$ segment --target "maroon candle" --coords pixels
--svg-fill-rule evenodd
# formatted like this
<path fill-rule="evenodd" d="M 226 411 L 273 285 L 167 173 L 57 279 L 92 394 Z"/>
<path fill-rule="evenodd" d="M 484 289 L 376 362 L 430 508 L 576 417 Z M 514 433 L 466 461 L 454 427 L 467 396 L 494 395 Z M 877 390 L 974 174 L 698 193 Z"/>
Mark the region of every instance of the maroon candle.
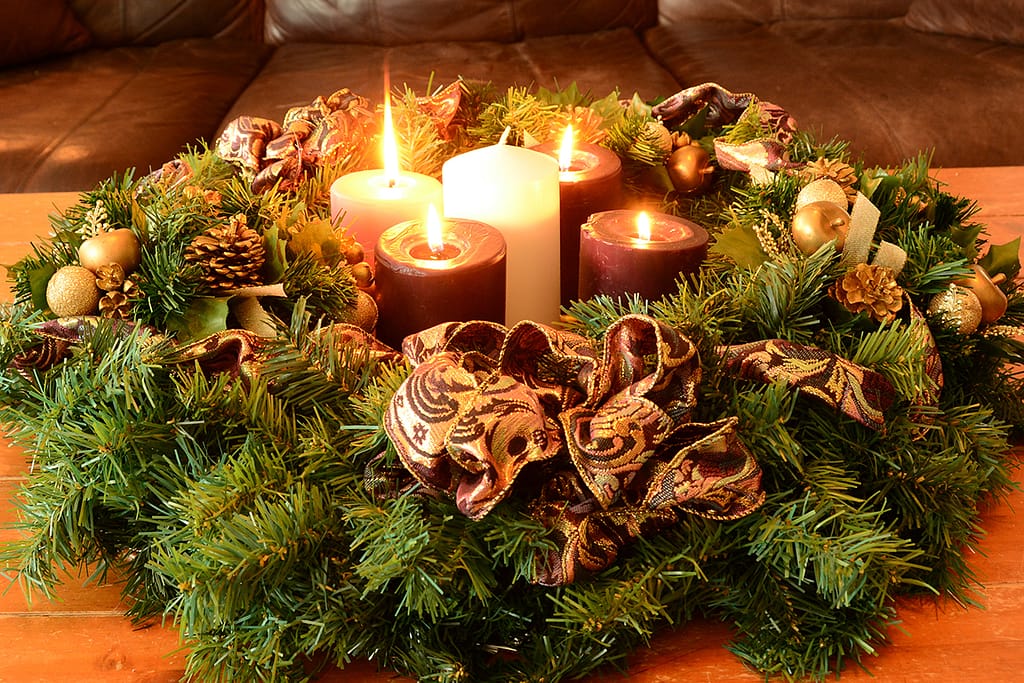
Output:
<path fill-rule="evenodd" d="M 504 322 L 506 289 L 505 242 L 498 230 L 482 222 L 459 219 L 438 219 L 435 214 L 432 219 L 407 221 L 384 230 L 377 244 L 375 277 L 379 315 L 377 337 L 397 350 L 406 336 L 443 322 L 452 321 L 487 320 L 500 323 Z M 428 241 L 427 224 L 435 219 L 439 239 Z"/>
<path fill-rule="evenodd" d="M 639 294 L 643 299 L 654 300 L 676 291 L 676 282 L 680 274 L 693 274 L 698 270 L 707 253 L 708 232 L 693 222 L 663 213 L 645 213 L 629 210 L 613 210 L 594 214 L 581 229 L 579 297 L 584 300 L 600 294 L 618 297 L 629 294 Z M 650 235 L 644 236 L 642 215 L 648 215 Z"/>
<path fill-rule="evenodd" d="M 560 203 L 560 303 L 564 306 L 577 298 L 579 277 L 580 228 L 593 213 L 621 207 L 623 203 L 621 161 L 615 153 L 598 145 L 587 143 L 572 145 L 572 130 L 569 126 L 560 148 L 553 142 L 542 143 L 532 149 L 559 159 Z"/>

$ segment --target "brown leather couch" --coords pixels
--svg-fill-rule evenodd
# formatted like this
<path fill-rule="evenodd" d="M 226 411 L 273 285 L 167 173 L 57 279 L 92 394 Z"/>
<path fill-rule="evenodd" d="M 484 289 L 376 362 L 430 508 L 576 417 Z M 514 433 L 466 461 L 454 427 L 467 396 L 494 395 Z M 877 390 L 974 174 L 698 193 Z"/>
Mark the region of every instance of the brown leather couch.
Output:
<path fill-rule="evenodd" d="M 280 120 L 287 109 L 344 87 L 379 101 L 386 62 L 394 84 L 407 83 L 419 92 L 459 77 L 552 88 L 573 83 L 602 97 L 614 88 L 649 99 L 667 96 L 685 86 L 713 80 L 734 91 L 751 91 L 788 109 L 803 127 L 851 141 L 853 154 L 873 164 L 897 164 L 921 150 L 933 150 L 935 166 L 1019 164 L 1024 147 L 1024 126 L 1015 125 L 1024 95 L 1024 2 L 1010 0 L 614 0 L 154 0 L 4 0 L 0 20 L 0 191 L 82 190 L 130 166 L 144 172 L 165 162 L 197 139 L 212 141 L 229 121 L 243 112 Z"/>

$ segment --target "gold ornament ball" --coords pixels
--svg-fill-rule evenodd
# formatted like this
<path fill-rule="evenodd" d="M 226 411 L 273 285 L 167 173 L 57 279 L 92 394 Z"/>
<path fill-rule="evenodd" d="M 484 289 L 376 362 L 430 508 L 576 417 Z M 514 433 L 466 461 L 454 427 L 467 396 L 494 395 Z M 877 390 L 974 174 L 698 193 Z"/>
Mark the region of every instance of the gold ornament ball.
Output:
<path fill-rule="evenodd" d="M 796 201 L 796 209 L 817 201 L 828 201 L 833 203 L 845 210 L 849 206 L 846 194 L 842 187 L 836 181 L 826 178 L 820 178 L 809 183 L 799 191 Z"/>
<path fill-rule="evenodd" d="M 101 294 L 97 286 L 95 274 L 84 266 L 70 265 L 58 269 L 49 280 L 46 291 L 46 300 L 51 311 L 58 317 L 89 315 L 96 313 Z"/>
<path fill-rule="evenodd" d="M 961 280 L 957 280 L 955 284 L 969 288 L 976 296 L 980 303 L 982 314 L 981 319 L 984 324 L 990 324 L 1001 318 L 1008 308 L 1008 297 L 998 286 L 997 282 L 991 278 L 983 267 L 977 264 L 971 266 L 973 272 L 972 276 Z M 997 276 L 1002 281 L 1001 274 Z"/>
<path fill-rule="evenodd" d="M 982 307 L 978 298 L 971 289 L 958 285 L 953 284 L 942 292 L 934 296 L 928 306 L 928 315 L 939 318 L 943 323 L 956 328 L 960 334 L 968 335 L 974 332 L 979 326 L 982 320 Z"/>
<path fill-rule="evenodd" d="M 356 286 L 360 289 L 366 289 L 370 287 L 374 284 L 374 277 L 372 269 L 364 260 L 351 266 L 351 272 L 355 281 Z"/>
<path fill-rule="evenodd" d="M 666 163 L 666 168 L 671 182 L 676 191 L 688 194 L 706 191 L 710 186 L 714 169 L 711 163 L 709 154 L 700 146 L 692 144 L 680 147 L 671 153 Z"/>
<path fill-rule="evenodd" d="M 355 325 L 368 332 L 373 332 L 378 320 L 378 307 L 373 297 L 369 292 L 362 290 L 357 290 L 357 295 L 356 302 L 342 321 L 351 324 Z"/>
<path fill-rule="evenodd" d="M 835 240 L 837 249 L 843 249 L 849 228 L 850 216 L 844 209 L 830 201 L 816 201 L 804 205 L 795 212 L 792 223 L 791 232 L 795 243 L 802 253 L 809 255 L 813 253 L 826 243 Z"/>
<path fill-rule="evenodd" d="M 84 241 L 78 251 L 79 261 L 82 266 L 94 272 L 103 266 L 113 263 L 117 263 L 123 268 L 126 275 L 131 273 L 139 266 L 141 258 L 141 249 L 139 240 L 131 229 L 121 228 L 100 233 Z"/>

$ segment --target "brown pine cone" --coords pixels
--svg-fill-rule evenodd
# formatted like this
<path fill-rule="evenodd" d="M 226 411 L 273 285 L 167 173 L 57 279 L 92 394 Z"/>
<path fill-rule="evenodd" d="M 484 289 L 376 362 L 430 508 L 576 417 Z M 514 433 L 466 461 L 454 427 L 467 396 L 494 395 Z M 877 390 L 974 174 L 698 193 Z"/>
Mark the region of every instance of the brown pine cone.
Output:
<path fill-rule="evenodd" d="M 237 214 L 226 224 L 215 226 L 195 238 L 185 251 L 185 260 L 202 266 L 203 272 L 202 280 L 210 290 L 219 291 L 261 284 L 261 271 L 267 256 L 262 236 L 247 226 L 245 214 Z"/>
<path fill-rule="evenodd" d="M 124 320 L 130 318 L 131 303 L 129 299 L 123 292 L 117 291 L 109 291 L 99 300 L 99 312 L 101 317 L 119 320 Z"/>
<path fill-rule="evenodd" d="M 828 293 L 853 313 L 867 312 L 871 318 L 877 322 L 887 322 L 893 320 L 902 306 L 903 298 L 903 291 L 896 281 L 892 269 L 861 263 L 831 286 Z"/>

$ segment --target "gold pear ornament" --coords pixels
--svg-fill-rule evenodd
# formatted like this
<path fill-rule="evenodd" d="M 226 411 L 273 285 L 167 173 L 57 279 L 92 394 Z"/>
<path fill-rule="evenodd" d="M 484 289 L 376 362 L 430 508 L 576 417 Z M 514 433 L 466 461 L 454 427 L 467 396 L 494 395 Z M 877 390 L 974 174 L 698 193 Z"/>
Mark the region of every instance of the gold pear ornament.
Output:
<path fill-rule="evenodd" d="M 1008 297 L 998 286 L 1005 278 L 1005 274 L 999 273 L 993 278 L 989 276 L 985 269 L 976 263 L 971 266 L 973 272 L 971 276 L 956 281 L 956 284 L 969 288 L 976 295 L 981 307 L 981 321 L 984 325 L 993 323 L 1005 314 L 1008 306 Z"/>

